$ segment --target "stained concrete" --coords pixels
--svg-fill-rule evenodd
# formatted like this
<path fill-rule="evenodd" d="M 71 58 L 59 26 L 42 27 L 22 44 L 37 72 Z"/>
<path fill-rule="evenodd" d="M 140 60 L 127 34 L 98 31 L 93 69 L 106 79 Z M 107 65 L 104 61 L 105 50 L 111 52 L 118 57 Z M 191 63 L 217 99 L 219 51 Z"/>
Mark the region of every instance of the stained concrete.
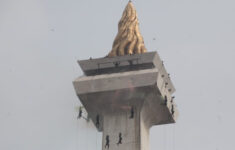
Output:
<path fill-rule="evenodd" d="M 160 58 L 157 52 L 146 52 L 148 53 L 138 54 L 128 55 L 113 57 L 109 57 L 94 59 L 82 60 L 78 61 L 78 63 L 86 76 L 92 76 L 104 74 L 121 73 L 119 72 L 137 71 L 147 69 L 152 69 L 157 68 L 159 73 L 161 74 L 161 76 L 164 80 L 164 82 L 168 84 L 167 86 L 170 91 L 171 94 L 175 92 L 175 89 L 167 72 L 164 66 L 163 62 Z M 119 64 L 116 67 L 115 64 Z"/>
<path fill-rule="evenodd" d="M 98 131 L 103 131 L 103 140 L 102 149 L 105 150 L 106 138 L 108 134 L 110 141 L 109 149 L 114 150 L 149 150 L 149 129 L 154 125 L 166 124 L 175 122 L 178 113 L 174 102 L 171 102 L 171 93 L 175 90 L 168 76 L 166 71 L 162 62 L 156 53 L 149 53 L 154 59 L 151 60 L 155 67 L 136 70 L 127 69 L 123 72 L 104 72 L 101 74 L 97 74 L 79 77 L 73 82 L 77 94 L 92 120 L 95 125 L 97 124 L 97 116 L 99 116 L 99 124 L 97 127 Z M 119 133 L 122 133 L 122 144 L 118 145 Z M 83 65 L 84 73 L 90 66 Z M 132 108 L 134 111 L 134 117 L 130 118 Z M 131 56 L 124 56 L 127 60 L 134 58 Z M 112 62 L 117 60 L 115 59 L 124 59 L 124 58 L 113 58 Z M 164 100 L 165 96 L 168 99 L 166 104 Z M 172 114 L 172 105 L 174 108 L 174 114 Z M 97 60 L 101 62 L 105 60 Z"/>

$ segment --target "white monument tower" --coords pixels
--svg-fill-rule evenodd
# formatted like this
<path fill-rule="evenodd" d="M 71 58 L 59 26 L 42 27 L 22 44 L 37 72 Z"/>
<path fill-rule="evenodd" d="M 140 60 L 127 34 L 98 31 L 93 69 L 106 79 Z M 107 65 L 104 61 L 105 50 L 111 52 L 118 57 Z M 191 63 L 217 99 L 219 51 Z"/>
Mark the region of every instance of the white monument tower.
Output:
<path fill-rule="evenodd" d="M 103 58 L 85 60 L 77 61 L 84 72 L 84 76 L 79 77 L 73 82 L 77 95 L 87 111 L 89 116 L 97 128 L 98 131 L 103 132 L 102 150 L 149 150 L 149 128 L 155 125 L 174 123 L 178 114 L 173 100 L 172 95 L 175 89 L 165 68 L 157 52 L 146 52 L 143 39 L 139 31 L 138 21 L 136 11 L 131 1 L 129 2 L 124 10 L 123 15 L 118 25 L 118 33 L 114 41 L 112 50 L 107 56 Z"/>

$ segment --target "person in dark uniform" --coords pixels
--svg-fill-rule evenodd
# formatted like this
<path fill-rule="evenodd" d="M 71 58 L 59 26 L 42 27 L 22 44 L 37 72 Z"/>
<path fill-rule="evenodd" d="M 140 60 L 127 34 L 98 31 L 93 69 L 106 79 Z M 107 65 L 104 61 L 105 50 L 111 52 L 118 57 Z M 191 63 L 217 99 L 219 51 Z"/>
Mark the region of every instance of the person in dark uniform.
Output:
<path fill-rule="evenodd" d="M 106 136 L 106 140 L 105 149 L 107 147 L 109 150 L 109 144 L 110 140 L 109 139 L 109 135 Z"/>
<path fill-rule="evenodd" d="M 167 105 L 167 96 L 165 96 L 164 99 L 164 105 L 168 106 Z"/>
<path fill-rule="evenodd" d="M 174 110 L 174 105 L 172 105 L 171 112 L 173 116 L 174 114 L 175 111 Z"/>
<path fill-rule="evenodd" d="M 131 113 L 130 117 L 131 119 L 134 118 L 134 107 L 132 105 L 131 109 Z"/>
<path fill-rule="evenodd" d="M 119 133 L 119 140 L 117 144 L 117 145 L 122 144 L 122 133 Z"/>
<path fill-rule="evenodd" d="M 83 110 L 82 112 L 83 107 L 81 105 L 79 108 L 79 113 L 77 118 L 80 119 L 82 116 Z"/>
<path fill-rule="evenodd" d="M 96 117 L 96 127 L 99 128 L 100 122 L 100 118 L 98 114 Z"/>

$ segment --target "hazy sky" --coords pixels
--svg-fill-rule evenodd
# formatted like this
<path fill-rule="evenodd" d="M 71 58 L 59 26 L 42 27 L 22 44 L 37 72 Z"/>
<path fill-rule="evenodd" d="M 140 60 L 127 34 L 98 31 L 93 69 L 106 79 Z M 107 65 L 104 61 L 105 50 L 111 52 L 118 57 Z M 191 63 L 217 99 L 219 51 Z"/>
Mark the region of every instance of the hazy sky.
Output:
<path fill-rule="evenodd" d="M 101 150 L 101 134 L 96 131 L 91 123 L 87 123 L 83 120 L 75 120 L 78 112 L 76 108 L 80 104 L 72 85 L 72 81 L 82 74 L 81 70 L 76 61 L 80 59 L 86 59 L 90 57 L 104 57 L 111 49 L 112 43 L 117 32 L 117 25 L 128 0 L 0 0 L 0 150 Z M 156 126 L 151 129 L 151 150 L 232 150 L 235 146 L 235 108 L 234 92 L 235 76 L 235 21 L 235 0 L 133 0 L 139 16 L 140 28 L 148 51 L 158 51 L 171 77 L 176 88 L 175 98 L 180 114 L 178 122 L 174 125 Z"/>

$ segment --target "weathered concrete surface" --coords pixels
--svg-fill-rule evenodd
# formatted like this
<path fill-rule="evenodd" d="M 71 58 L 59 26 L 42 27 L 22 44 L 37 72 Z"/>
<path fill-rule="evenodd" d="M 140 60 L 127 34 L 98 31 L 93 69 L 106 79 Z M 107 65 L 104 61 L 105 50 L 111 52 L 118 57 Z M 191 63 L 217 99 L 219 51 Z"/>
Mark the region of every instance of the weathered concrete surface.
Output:
<path fill-rule="evenodd" d="M 175 91 L 175 89 L 165 68 L 163 62 L 160 58 L 157 52 L 146 52 L 148 53 L 120 56 L 108 58 L 103 58 L 84 60 L 78 61 L 79 64 L 81 68 L 86 76 L 92 76 L 104 74 L 121 73 L 121 72 L 136 71 L 147 69 L 152 69 L 156 68 L 163 79 L 166 84 L 167 82 L 167 87 L 171 94 Z M 115 64 L 119 64 L 116 67 Z"/>
<path fill-rule="evenodd" d="M 169 77 L 164 76 L 166 72 L 163 65 L 159 65 L 155 62 L 161 62 L 154 53 L 156 60 L 152 59 L 155 64 L 153 68 L 146 68 L 142 70 L 128 70 L 124 72 L 116 73 L 106 73 L 99 75 L 84 76 L 77 78 L 74 82 L 74 86 L 77 94 L 92 120 L 99 131 L 103 131 L 103 144 L 102 149 L 105 150 L 106 140 L 106 136 L 109 136 L 109 150 L 149 150 L 149 130 L 151 126 L 163 124 L 174 123 L 177 117 L 177 111 L 174 102 L 171 101 L 171 95 L 173 91 L 168 89 L 175 89 L 168 83 L 171 83 Z M 119 136 L 120 132 L 122 135 L 122 144 L 118 144 Z M 130 118 L 132 110 L 135 117 Z M 97 116 L 99 116 L 99 125 L 97 125 Z M 172 107 L 174 107 L 174 113 L 172 113 Z M 130 55 L 128 59 L 133 59 Z M 167 101 L 163 100 L 167 97 Z"/>
<path fill-rule="evenodd" d="M 123 72 L 128 71 L 136 70 L 153 68 L 155 67 L 156 57 L 156 52 L 148 52 L 150 53 L 138 54 L 128 55 L 113 57 L 108 57 L 95 59 L 85 60 L 78 61 L 79 64 L 83 71 L 86 75 L 95 75 L 107 73 Z M 118 67 L 115 66 L 117 63 Z"/>

